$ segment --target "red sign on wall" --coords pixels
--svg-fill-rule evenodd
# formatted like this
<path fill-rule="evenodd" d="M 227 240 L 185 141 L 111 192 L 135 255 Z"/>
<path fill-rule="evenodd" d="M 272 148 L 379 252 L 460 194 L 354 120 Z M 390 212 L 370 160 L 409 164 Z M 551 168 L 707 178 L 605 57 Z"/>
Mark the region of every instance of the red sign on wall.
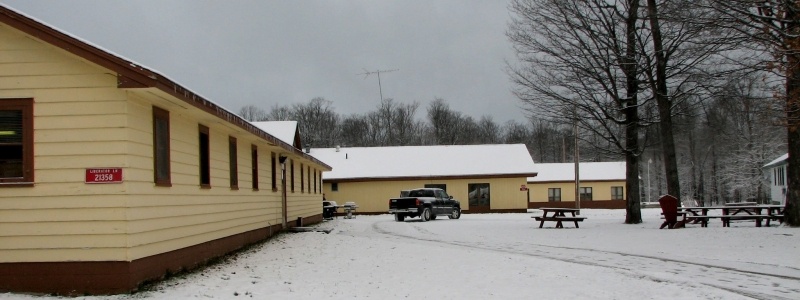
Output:
<path fill-rule="evenodd" d="M 87 168 L 85 174 L 85 183 L 122 183 L 122 168 Z"/>

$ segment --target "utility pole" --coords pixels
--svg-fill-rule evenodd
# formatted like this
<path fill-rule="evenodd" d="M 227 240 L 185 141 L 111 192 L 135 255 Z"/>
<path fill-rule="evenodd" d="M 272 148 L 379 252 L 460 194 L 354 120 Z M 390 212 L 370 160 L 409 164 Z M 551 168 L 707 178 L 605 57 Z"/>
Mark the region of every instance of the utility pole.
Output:
<path fill-rule="evenodd" d="M 364 68 L 365 73 L 355 74 L 358 75 L 365 75 L 364 79 L 366 79 L 369 75 L 373 74 L 377 74 L 379 86 L 380 98 L 381 102 L 383 100 L 382 91 L 381 81 L 380 76 L 381 73 L 386 73 L 390 72 L 399 71 L 399 69 L 385 70 L 368 71 Z"/>
<path fill-rule="evenodd" d="M 576 209 L 580 210 L 580 186 L 579 165 L 580 161 L 579 154 L 579 145 L 578 128 L 578 124 L 577 113 L 575 112 L 574 116 L 575 118 L 574 123 L 574 127 L 573 129 L 575 137 L 574 169 L 575 175 L 574 173 L 575 179 L 575 195 Z M 580 211 L 578 211 L 577 214 L 580 215 Z"/>

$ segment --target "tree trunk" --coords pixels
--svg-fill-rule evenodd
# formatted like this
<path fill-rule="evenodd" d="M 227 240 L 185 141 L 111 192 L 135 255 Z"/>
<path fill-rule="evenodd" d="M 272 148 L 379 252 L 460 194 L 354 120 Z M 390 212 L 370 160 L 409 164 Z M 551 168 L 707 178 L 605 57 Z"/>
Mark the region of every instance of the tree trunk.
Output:
<path fill-rule="evenodd" d="M 657 5 L 655 0 L 647 0 L 650 25 L 651 25 L 655 59 L 656 63 L 656 83 L 655 98 L 657 103 L 660 120 L 660 131 L 662 139 L 662 147 L 667 186 L 667 193 L 679 199 L 681 197 L 675 145 L 672 129 L 673 129 L 671 114 L 672 110 L 668 92 L 666 71 L 667 59 L 664 50 L 658 17 Z"/>
<path fill-rule="evenodd" d="M 800 39 L 797 35 L 800 30 L 800 25 L 796 22 L 786 22 L 787 32 L 785 36 L 787 66 L 786 91 L 787 134 L 788 146 L 787 187 L 785 214 L 785 223 L 790 226 L 795 227 L 800 226 L 800 105 L 800 64 L 800 53 L 796 53 L 800 45 Z M 800 4 L 795 1 L 789 1 L 786 5 L 792 6 L 787 9 L 786 15 L 786 19 L 791 20 L 796 20 L 800 19 L 800 15 L 797 14 Z"/>
<path fill-rule="evenodd" d="M 638 155 L 639 141 L 639 129 L 638 100 L 637 96 L 639 83 L 637 79 L 638 71 L 636 62 L 636 21 L 638 17 L 639 0 L 629 0 L 629 13 L 626 23 L 626 48 L 625 65 L 623 69 L 625 69 L 627 101 L 624 101 L 624 110 L 626 117 L 625 155 L 626 159 L 626 193 L 627 197 L 626 206 L 626 224 L 637 224 L 642 223 L 641 208 L 640 201 L 639 162 L 640 156 Z"/>

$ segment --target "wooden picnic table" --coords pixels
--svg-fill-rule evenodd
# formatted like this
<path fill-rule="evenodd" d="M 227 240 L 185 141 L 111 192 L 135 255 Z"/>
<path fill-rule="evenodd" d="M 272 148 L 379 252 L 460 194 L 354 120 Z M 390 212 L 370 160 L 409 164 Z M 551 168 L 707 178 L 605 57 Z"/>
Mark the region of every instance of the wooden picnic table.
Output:
<path fill-rule="evenodd" d="M 556 221 L 556 228 L 563 228 L 562 221 L 570 221 L 574 222 L 576 228 L 579 228 L 578 222 L 580 222 L 586 219 L 586 217 L 580 217 L 576 216 L 576 213 L 579 213 L 580 209 L 570 208 L 538 208 L 543 212 L 543 216 L 534 216 L 535 220 L 540 221 L 540 225 L 539 228 L 542 228 L 545 221 Z M 565 215 L 569 212 L 570 216 Z M 548 214 L 552 214 L 549 217 Z"/>
<path fill-rule="evenodd" d="M 757 227 L 762 227 L 762 220 L 766 220 L 766 226 L 769 226 L 771 220 L 783 221 L 784 205 L 727 205 L 724 206 L 688 207 L 679 207 L 679 214 L 683 214 L 685 220 L 694 224 L 700 223 L 702 227 L 707 227 L 708 219 L 717 218 L 721 219 L 723 223 L 723 227 L 730 227 L 730 220 L 755 220 Z M 719 210 L 722 214 L 709 215 L 709 211 L 714 211 Z"/>

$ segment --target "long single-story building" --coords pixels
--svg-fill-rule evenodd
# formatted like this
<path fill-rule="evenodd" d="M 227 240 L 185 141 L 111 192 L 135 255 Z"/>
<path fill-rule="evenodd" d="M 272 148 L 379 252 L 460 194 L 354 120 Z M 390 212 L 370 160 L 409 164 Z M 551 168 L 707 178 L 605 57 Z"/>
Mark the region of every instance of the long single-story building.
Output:
<path fill-rule="evenodd" d="M 579 178 L 580 208 L 625 208 L 626 190 L 626 163 L 622 162 L 579 162 Z M 528 208 L 551 207 L 576 207 L 575 198 L 575 163 L 540 163 L 535 165 L 539 176 L 528 178 L 529 192 Z"/>
<path fill-rule="evenodd" d="M 536 176 L 533 160 L 524 144 L 504 144 L 498 145 L 407 146 L 389 147 L 366 147 L 312 148 L 309 153 L 334 169 L 323 174 L 323 184 L 326 198 L 341 204 L 354 201 L 359 207 L 357 211 L 361 213 L 387 213 L 389 208 L 388 203 L 390 198 L 399 197 L 401 191 L 415 188 L 430 187 L 441 188 L 461 202 L 463 213 L 486 212 L 525 212 L 527 208 L 527 195 L 525 191 L 527 178 Z"/>
<path fill-rule="evenodd" d="M 322 221 L 322 172 L 331 170 L 330 166 L 303 152 L 299 143 L 286 143 L 220 106 L 156 72 L 4 6 L 0 5 L 0 191 L 0 291 L 68 294 L 73 295 L 121 293 L 135 290 L 140 284 L 202 263 L 268 237 L 291 226 Z"/>
<path fill-rule="evenodd" d="M 779 157 L 762 167 L 764 173 L 770 186 L 770 203 L 778 205 L 786 205 L 786 200 L 788 176 L 786 168 L 788 167 L 788 153 Z"/>

